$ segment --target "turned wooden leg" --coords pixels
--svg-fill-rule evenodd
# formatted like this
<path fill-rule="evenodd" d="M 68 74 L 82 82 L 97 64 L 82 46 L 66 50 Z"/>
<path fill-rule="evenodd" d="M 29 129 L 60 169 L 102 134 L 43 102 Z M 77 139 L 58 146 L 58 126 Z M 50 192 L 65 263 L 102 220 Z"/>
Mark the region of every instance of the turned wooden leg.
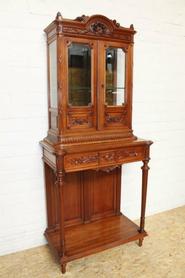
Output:
<path fill-rule="evenodd" d="M 61 270 L 62 274 L 65 274 L 66 270 L 66 263 L 62 263 L 64 264 L 61 264 Z"/>
<path fill-rule="evenodd" d="M 143 161 L 143 166 L 141 167 L 142 171 L 142 191 L 141 206 L 141 210 L 140 227 L 139 231 L 140 233 L 144 232 L 145 220 L 146 201 L 147 191 L 148 172 L 149 168 L 148 165 L 149 159 Z M 143 237 L 142 239 L 139 239 L 139 246 L 142 246 L 143 241 Z"/>
<path fill-rule="evenodd" d="M 141 239 L 139 239 L 139 247 L 141 247 L 143 242 L 143 238 Z"/>
<path fill-rule="evenodd" d="M 57 156 L 57 163 L 56 180 L 58 188 L 58 206 L 59 224 L 60 243 L 60 256 L 61 272 L 64 273 L 66 272 L 65 251 L 66 251 L 65 244 L 65 233 L 64 224 L 65 220 L 64 213 L 64 198 L 65 200 L 64 193 L 65 180 L 64 161 L 64 153 Z"/>

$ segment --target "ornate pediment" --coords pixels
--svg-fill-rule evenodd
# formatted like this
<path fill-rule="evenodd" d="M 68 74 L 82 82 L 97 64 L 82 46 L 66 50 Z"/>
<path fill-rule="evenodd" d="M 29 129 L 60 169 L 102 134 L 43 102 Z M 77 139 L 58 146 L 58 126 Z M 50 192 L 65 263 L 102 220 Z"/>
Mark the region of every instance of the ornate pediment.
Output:
<path fill-rule="evenodd" d="M 100 36 L 110 38 L 108 37 L 123 40 L 127 42 L 132 42 L 133 40 L 133 36 L 135 32 L 132 24 L 129 29 L 121 26 L 120 25 L 116 20 L 112 20 L 102 15 L 95 15 L 88 17 L 90 16 L 83 15 L 78 17 L 73 20 L 66 19 L 62 17 L 63 16 L 59 13 L 58 12 L 55 21 L 51 24 L 44 30 L 48 33 L 51 33 L 47 36 L 49 37 L 55 34 L 51 31 L 54 26 L 56 26 L 56 33 L 59 35 L 69 35 L 67 34 L 72 35 L 71 34 L 84 36 L 87 35 L 91 37 L 96 36 L 96 37 Z"/>

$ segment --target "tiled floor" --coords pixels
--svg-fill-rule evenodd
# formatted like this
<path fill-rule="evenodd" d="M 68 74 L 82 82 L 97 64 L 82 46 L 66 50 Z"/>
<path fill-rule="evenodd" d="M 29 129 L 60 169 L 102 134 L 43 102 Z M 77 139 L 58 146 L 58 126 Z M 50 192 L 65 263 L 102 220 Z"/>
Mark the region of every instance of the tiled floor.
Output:
<path fill-rule="evenodd" d="M 109 278 L 159 278 L 185 278 L 185 206 L 146 218 L 146 229 L 149 233 L 149 237 L 145 238 L 143 247 L 139 248 L 135 242 L 130 243 L 81 259 L 72 262 L 67 264 L 67 271 L 64 277 L 79 278 L 100 278 L 104 277 Z M 3 278 L 57 278 L 62 276 L 59 265 L 55 261 L 49 250 L 48 245 L 13 254 L 0 257 L 0 277 Z"/>

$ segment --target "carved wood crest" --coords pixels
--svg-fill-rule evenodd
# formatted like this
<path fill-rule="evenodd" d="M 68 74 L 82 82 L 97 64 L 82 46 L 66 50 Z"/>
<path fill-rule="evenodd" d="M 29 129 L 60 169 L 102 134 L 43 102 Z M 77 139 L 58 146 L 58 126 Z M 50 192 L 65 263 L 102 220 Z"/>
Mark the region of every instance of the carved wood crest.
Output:
<path fill-rule="evenodd" d="M 90 25 L 90 31 L 96 34 L 109 34 L 110 32 L 109 28 L 103 23 L 98 21 L 93 23 Z"/>

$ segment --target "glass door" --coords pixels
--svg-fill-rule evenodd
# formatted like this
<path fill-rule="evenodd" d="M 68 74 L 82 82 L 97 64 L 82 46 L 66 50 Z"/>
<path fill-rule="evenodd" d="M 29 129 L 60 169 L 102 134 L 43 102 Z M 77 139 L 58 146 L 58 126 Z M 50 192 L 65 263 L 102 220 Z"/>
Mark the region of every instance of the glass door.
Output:
<path fill-rule="evenodd" d="M 100 74 L 100 79 L 101 81 L 98 88 L 99 95 L 101 96 L 101 100 L 99 106 L 99 113 L 100 117 L 99 124 L 99 129 L 113 129 L 118 127 L 122 128 L 126 128 L 128 125 L 128 93 L 129 85 L 128 87 L 129 79 L 129 75 L 128 50 L 127 45 L 122 43 L 114 42 L 104 42 L 99 42 L 99 57 L 100 55 L 99 64 L 101 69 Z"/>
<path fill-rule="evenodd" d="M 67 59 L 66 60 L 67 75 L 65 80 L 66 84 L 67 92 L 66 100 L 67 112 L 66 126 L 68 131 L 75 131 L 79 130 L 84 131 L 96 129 L 96 77 L 95 64 L 96 42 L 91 40 L 71 38 L 65 39 L 66 47 L 65 46 Z"/>
<path fill-rule="evenodd" d="M 106 77 L 105 78 L 106 80 L 105 85 L 106 83 L 105 90 L 105 104 L 109 106 L 119 106 L 124 105 L 125 93 L 125 53 L 123 49 L 122 48 L 108 47 L 105 51 L 105 68 L 106 74 L 105 72 Z"/>
<path fill-rule="evenodd" d="M 71 106 L 90 106 L 92 103 L 92 95 L 91 78 L 92 74 L 91 69 L 92 65 L 91 64 L 91 49 L 89 45 L 75 42 L 72 42 L 68 48 L 68 104 Z"/>

